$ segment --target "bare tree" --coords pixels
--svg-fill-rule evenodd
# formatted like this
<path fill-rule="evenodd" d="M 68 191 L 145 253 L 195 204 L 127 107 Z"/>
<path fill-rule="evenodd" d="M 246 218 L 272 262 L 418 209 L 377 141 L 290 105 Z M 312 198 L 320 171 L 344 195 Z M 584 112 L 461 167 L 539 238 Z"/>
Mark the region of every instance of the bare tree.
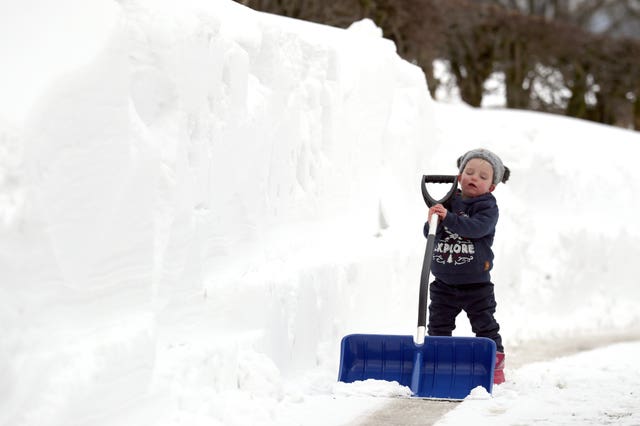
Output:
<path fill-rule="evenodd" d="M 609 36 L 623 36 L 640 38 L 640 3 L 636 0 L 510 0 L 480 0 L 489 3 L 500 5 L 508 9 L 517 11 L 528 16 L 536 16 L 549 21 L 558 21 L 571 24 L 581 28 L 586 31 Z"/>

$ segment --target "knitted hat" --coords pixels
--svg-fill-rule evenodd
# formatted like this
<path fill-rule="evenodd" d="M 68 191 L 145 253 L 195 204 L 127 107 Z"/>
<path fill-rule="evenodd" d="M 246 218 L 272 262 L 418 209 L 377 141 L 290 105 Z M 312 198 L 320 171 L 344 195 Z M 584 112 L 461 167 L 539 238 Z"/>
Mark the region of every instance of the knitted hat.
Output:
<path fill-rule="evenodd" d="M 510 176 L 510 172 L 509 168 L 505 166 L 497 155 L 486 149 L 480 148 L 469 151 L 457 159 L 457 165 L 459 169 L 459 173 L 461 174 L 469 160 L 476 158 L 482 159 L 490 163 L 493 169 L 493 184 L 496 185 L 501 182 L 506 183 Z"/>

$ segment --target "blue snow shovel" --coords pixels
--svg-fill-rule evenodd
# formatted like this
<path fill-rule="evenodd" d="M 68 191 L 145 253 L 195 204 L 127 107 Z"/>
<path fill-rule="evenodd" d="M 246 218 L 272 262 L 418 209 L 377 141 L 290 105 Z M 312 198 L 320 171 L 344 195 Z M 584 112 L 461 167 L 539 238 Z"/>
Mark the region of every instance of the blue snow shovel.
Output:
<path fill-rule="evenodd" d="M 341 344 L 341 354 L 339 374 L 339 381 L 348 383 L 370 379 L 393 381 L 410 388 L 414 397 L 454 400 L 464 399 L 476 386 L 483 386 L 490 394 L 492 390 L 495 362 L 496 346 L 493 340 L 481 337 L 425 336 L 430 267 L 438 222 L 438 215 L 432 215 L 422 269 L 420 285 L 417 334 L 415 339 L 410 335 L 351 334 L 343 337 Z M 422 193 L 426 204 L 430 207 L 439 203 L 446 204 L 457 190 L 457 176 L 423 175 L 421 181 Z M 442 200 L 433 199 L 427 189 L 426 183 L 449 183 L 453 186 Z"/>

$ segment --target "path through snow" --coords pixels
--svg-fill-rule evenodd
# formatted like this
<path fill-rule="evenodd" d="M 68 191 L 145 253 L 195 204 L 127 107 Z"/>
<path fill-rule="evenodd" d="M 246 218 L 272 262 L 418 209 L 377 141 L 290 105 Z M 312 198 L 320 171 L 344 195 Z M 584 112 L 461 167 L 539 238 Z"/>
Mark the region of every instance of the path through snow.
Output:
<path fill-rule="evenodd" d="M 494 388 L 494 397 L 490 399 L 470 400 L 460 403 L 448 401 L 439 401 L 410 398 L 391 399 L 377 411 L 366 413 L 349 426 L 381 426 L 385 425 L 406 426 L 456 425 L 459 419 L 479 410 L 491 410 L 497 414 L 503 414 L 512 409 L 519 411 L 517 402 L 518 396 L 518 381 L 536 374 L 535 369 L 541 375 L 548 371 L 553 377 L 543 377 L 540 381 L 556 382 L 556 388 L 561 389 L 566 381 L 564 376 L 555 374 L 554 368 L 562 368 L 562 363 L 575 363 L 574 359 L 586 352 L 598 349 L 604 351 L 617 344 L 627 342 L 640 351 L 640 330 L 635 330 L 625 333 L 584 336 L 561 340 L 533 341 L 515 347 L 508 353 L 507 376 L 508 382 Z M 614 408 L 608 411 L 600 409 L 600 414 L 614 423 L 632 421 L 638 415 L 631 411 Z M 590 424 L 588 420 L 595 422 L 599 419 L 590 419 L 575 414 L 575 424 Z M 557 416 L 544 419 L 546 413 L 536 420 L 559 425 Z M 491 424 L 501 424 L 500 420 L 484 417 Z M 601 407 L 601 401 L 593 401 L 595 407 Z M 634 394 L 628 396 L 627 400 L 634 400 Z M 477 415 L 473 425 L 478 426 Z M 460 414 L 451 410 L 458 408 Z M 640 397 L 635 392 L 635 401 Z M 597 374 L 590 379 L 597 378 Z"/>

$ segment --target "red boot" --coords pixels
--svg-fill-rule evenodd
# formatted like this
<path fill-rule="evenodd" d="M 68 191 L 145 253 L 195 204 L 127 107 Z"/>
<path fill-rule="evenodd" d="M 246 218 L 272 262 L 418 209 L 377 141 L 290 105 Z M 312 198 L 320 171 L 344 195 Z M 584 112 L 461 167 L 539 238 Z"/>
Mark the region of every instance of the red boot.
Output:
<path fill-rule="evenodd" d="M 496 361 L 494 373 L 494 377 L 493 384 L 500 384 L 505 382 L 504 370 L 505 362 L 505 354 L 502 352 L 496 352 Z"/>

